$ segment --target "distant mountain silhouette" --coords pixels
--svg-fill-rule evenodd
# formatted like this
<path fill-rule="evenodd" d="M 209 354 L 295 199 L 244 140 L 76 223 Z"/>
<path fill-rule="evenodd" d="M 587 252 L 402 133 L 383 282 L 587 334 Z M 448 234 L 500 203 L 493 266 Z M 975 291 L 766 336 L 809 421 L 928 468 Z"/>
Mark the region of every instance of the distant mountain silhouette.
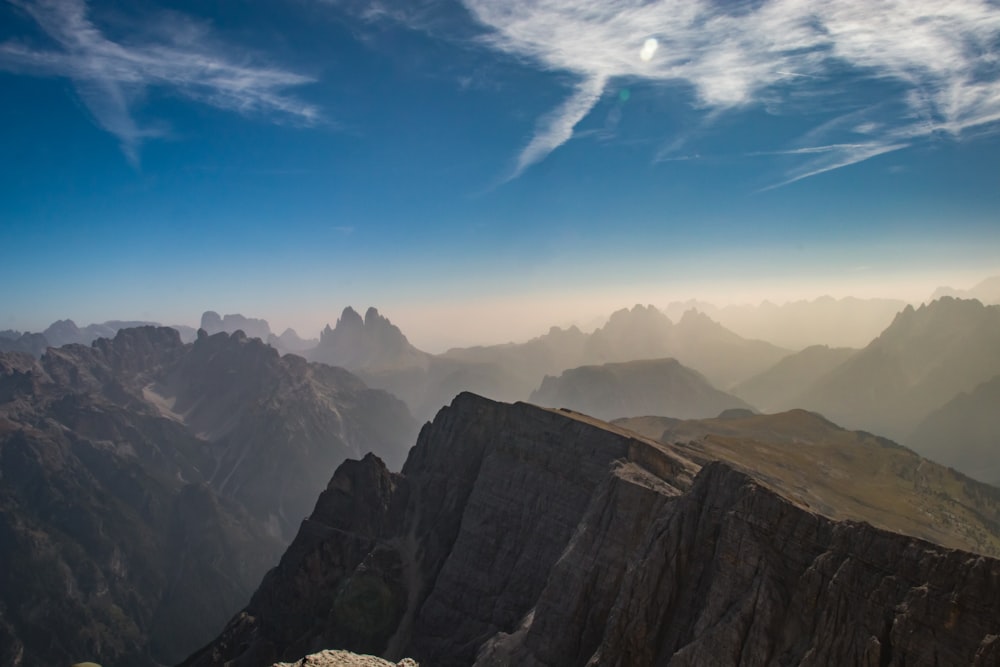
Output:
<path fill-rule="evenodd" d="M 240 314 L 228 314 L 221 316 L 215 311 L 206 311 L 201 317 L 201 329 L 211 335 L 223 332 L 231 334 L 241 330 L 248 338 L 258 338 L 283 354 L 289 353 L 302 355 L 316 346 L 318 341 L 314 339 L 301 339 L 293 329 L 288 328 L 280 336 L 272 333 L 269 323 L 264 319 L 246 317 Z"/>
<path fill-rule="evenodd" d="M 16 334 L 15 336 L 0 336 L 0 352 L 17 352 L 27 354 L 36 357 L 40 357 L 50 345 L 44 334 L 32 333 L 10 332 Z"/>
<path fill-rule="evenodd" d="M 347 307 L 334 328 L 326 327 L 316 348 L 305 353 L 309 359 L 349 368 L 374 387 L 383 388 L 404 399 L 419 419 L 429 418 L 459 392 L 470 391 L 499 400 L 526 400 L 546 375 L 556 375 L 577 366 L 671 357 L 705 375 L 713 386 L 726 387 L 766 369 L 789 352 L 764 342 L 743 339 L 701 314 L 691 311 L 675 324 L 655 307 L 638 305 L 631 309 L 622 309 L 612 314 L 605 325 L 588 335 L 574 327 L 564 330 L 554 326 L 548 333 L 526 342 L 452 349 L 440 355 L 430 355 L 413 347 L 399 329 L 371 307 L 363 320 L 353 309 Z"/>
<path fill-rule="evenodd" d="M 814 345 L 780 360 L 772 367 L 734 387 L 732 393 L 767 412 L 793 408 L 803 389 L 811 386 L 847 360 L 859 350 L 851 348 L 831 348 L 824 345 Z"/>
<path fill-rule="evenodd" d="M 321 333 L 319 343 L 305 355 L 310 359 L 356 371 L 363 370 L 369 374 L 414 369 L 427 369 L 430 355 L 412 346 L 400 330 L 373 307 L 367 309 L 364 319 L 352 308 L 347 306 L 333 328 L 328 325 Z"/>
<path fill-rule="evenodd" d="M 54 347 L 59 347 L 69 344 L 76 344 L 89 345 L 98 338 L 113 338 L 120 329 L 145 326 L 156 326 L 158 323 L 142 321 L 123 321 L 113 320 L 98 324 L 91 324 L 81 328 L 71 319 L 57 320 L 42 332 L 49 344 Z"/>
<path fill-rule="evenodd" d="M 905 442 L 923 456 L 956 469 L 978 480 L 1000 486 L 1000 374 L 967 393 L 963 392 L 940 408 L 932 412 L 917 425 Z"/>
<path fill-rule="evenodd" d="M 210 335 L 223 332 L 231 334 L 241 330 L 250 338 L 258 338 L 267 343 L 272 334 L 268 323 L 265 319 L 248 318 L 240 314 L 227 314 L 221 317 L 217 312 L 207 311 L 202 314 L 200 328 L 204 330 Z"/>
<path fill-rule="evenodd" d="M 294 329 L 288 328 L 278 336 L 271 334 L 266 342 L 283 353 L 303 354 L 317 345 L 319 339 L 301 339 Z"/>
<path fill-rule="evenodd" d="M 779 304 L 765 301 L 758 305 L 730 305 L 723 307 L 700 301 L 675 302 L 668 305 L 664 312 L 674 320 L 693 307 L 740 336 L 766 341 L 784 348 L 799 349 L 819 344 L 834 347 L 864 347 L 891 323 L 895 315 L 907 305 L 904 301 L 893 299 L 863 299 L 852 297 L 836 299 L 827 295 L 811 300 L 801 300 Z"/>
<path fill-rule="evenodd" d="M 1000 304 L 1000 276 L 992 276 L 983 280 L 971 288 L 966 290 L 957 289 L 949 287 L 939 287 L 933 294 L 931 298 L 933 300 L 946 296 L 967 299 L 976 299 L 986 305 L 991 305 Z"/>
<path fill-rule="evenodd" d="M 1000 306 L 984 306 L 978 301 L 945 297 L 917 309 L 907 306 L 878 338 L 803 392 L 795 402 L 800 407 L 818 411 L 839 423 L 902 439 L 930 412 L 942 406 L 961 392 L 967 392 L 1000 373 Z"/>
<path fill-rule="evenodd" d="M 716 389 L 699 373 L 680 364 L 677 360 L 669 358 L 604 364 L 597 366 L 584 366 L 566 370 L 559 377 L 546 376 L 537 390 L 530 395 L 530 402 L 550 407 L 567 408 L 603 419 L 649 415 L 660 415 L 681 418 L 693 418 L 715 416 L 725 410 L 735 408 L 751 409 L 748 404 L 736 397 Z"/>
<path fill-rule="evenodd" d="M 527 370 L 526 375 L 534 375 L 535 387 L 540 380 L 539 374 L 554 374 L 575 366 L 671 357 L 706 376 L 715 386 L 725 388 L 765 369 L 790 352 L 764 342 L 743 339 L 697 311 L 686 312 L 676 324 L 653 306 L 637 305 L 630 309 L 621 309 L 612 314 L 605 325 L 590 334 L 585 334 L 574 328 L 565 331 L 555 327 L 546 335 L 523 344 L 514 344 L 449 351 L 443 356 L 471 361 L 502 363 L 506 368 Z M 531 363 L 517 360 L 530 359 Z"/>

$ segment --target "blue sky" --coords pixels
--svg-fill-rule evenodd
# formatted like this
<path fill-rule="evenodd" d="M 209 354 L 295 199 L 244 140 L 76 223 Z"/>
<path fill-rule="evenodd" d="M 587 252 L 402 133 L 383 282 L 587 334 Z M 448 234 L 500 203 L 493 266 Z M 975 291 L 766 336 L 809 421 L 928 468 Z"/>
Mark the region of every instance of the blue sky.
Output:
<path fill-rule="evenodd" d="M 1000 270 L 1000 2 L 911 0 L 590 2 L 503 0 L 376 2 L 297 0 L 258 2 L 86 2 L 82 0 L 7 0 L 0 3 L 0 281 L 0 328 L 39 330 L 56 318 L 71 317 L 81 324 L 113 318 L 195 324 L 203 309 L 262 316 L 311 336 L 346 305 L 379 307 L 424 346 L 522 338 L 631 303 L 693 298 L 736 301 L 847 294 L 921 297 L 943 281 L 962 288 Z"/>

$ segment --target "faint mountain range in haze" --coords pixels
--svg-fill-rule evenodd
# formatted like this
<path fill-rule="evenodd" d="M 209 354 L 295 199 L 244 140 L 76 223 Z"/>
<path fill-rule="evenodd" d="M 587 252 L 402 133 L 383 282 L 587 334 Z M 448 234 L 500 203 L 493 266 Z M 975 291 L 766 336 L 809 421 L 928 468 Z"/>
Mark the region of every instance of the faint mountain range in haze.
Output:
<path fill-rule="evenodd" d="M 977 299 L 985 305 L 991 305 L 1000 304 L 1000 276 L 992 276 L 981 281 L 971 288 L 965 290 L 948 287 L 940 287 L 931 295 L 931 300 L 935 300 L 942 297 L 947 296 L 966 299 Z"/>
<path fill-rule="evenodd" d="M 671 357 L 704 375 L 713 386 L 725 388 L 766 369 L 790 352 L 762 341 L 745 340 L 694 310 L 685 314 L 676 325 L 655 307 L 639 305 L 613 313 L 604 326 L 587 335 L 574 326 L 564 330 L 554 326 L 544 335 L 523 343 L 452 349 L 440 355 L 430 355 L 412 346 L 398 327 L 370 307 L 363 320 L 351 307 L 346 308 L 334 327 L 326 327 L 316 348 L 305 353 L 308 359 L 347 367 L 373 386 L 383 388 L 404 399 L 418 419 L 427 419 L 461 391 L 470 391 L 501 400 L 526 400 L 547 375 L 556 375 L 577 366 Z"/>
<path fill-rule="evenodd" d="M 583 366 L 567 370 L 557 377 L 546 376 L 538 389 L 531 394 L 529 401 L 540 405 L 557 408 L 567 408 L 602 419 L 651 415 L 661 415 L 682 418 L 696 418 L 714 416 L 728 409 L 752 409 L 750 405 L 737 397 L 718 390 L 699 373 L 680 364 L 677 360 L 668 358 L 603 364 L 598 366 Z"/>
<path fill-rule="evenodd" d="M 41 333 L 18 332 L 7 330 L 0 333 L 0 351 L 17 351 L 29 353 L 36 357 L 40 357 L 47 347 L 60 347 L 71 344 L 89 345 L 99 338 L 112 338 L 122 329 L 146 326 L 160 326 L 157 322 L 112 320 L 80 327 L 71 319 L 56 320 Z M 169 328 L 177 329 L 183 342 L 192 342 L 196 336 L 196 329 L 183 325 L 173 325 Z M 17 345 L 11 344 L 11 339 L 20 341 Z"/>
<path fill-rule="evenodd" d="M 525 343 L 447 351 L 443 356 L 471 361 L 501 363 L 506 367 L 525 368 L 536 376 L 540 373 L 551 375 L 576 366 L 671 357 L 705 375 L 713 385 L 724 389 L 771 366 L 790 352 L 765 342 L 745 339 L 726 329 L 703 314 L 693 310 L 685 312 L 676 324 L 662 312 L 651 306 L 637 305 L 630 309 L 621 309 L 612 314 L 604 325 L 588 335 L 574 327 L 567 330 L 554 328 L 546 335 Z M 518 364 L 517 357 L 527 356 L 531 361 Z M 536 388 L 541 376 L 534 380 Z"/>
<path fill-rule="evenodd" d="M 833 348 L 823 345 L 815 345 L 783 358 L 770 368 L 742 382 L 732 389 L 732 393 L 749 402 L 766 412 L 771 412 L 790 409 L 796 406 L 796 401 L 803 392 L 849 359 L 858 350 L 851 348 Z"/>
<path fill-rule="evenodd" d="M 1000 487 L 1000 374 L 969 392 L 962 392 L 947 403 L 925 417 L 905 440 L 907 444 L 926 457 L 959 470 L 976 479 Z"/>
<path fill-rule="evenodd" d="M 17 352 L 27 354 L 37 358 L 41 356 L 50 345 L 44 334 L 34 333 L 24 333 L 7 330 L 0 337 L 0 352 Z"/>
<path fill-rule="evenodd" d="M 328 324 L 321 333 L 318 344 L 306 354 L 307 358 L 355 371 L 362 370 L 371 373 L 427 368 L 430 356 L 411 345 L 400 329 L 380 314 L 376 308 L 369 307 L 363 319 L 352 307 L 347 306 L 332 329 Z"/>
<path fill-rule="evenodd" d="M 941 407 L 961 392 L 969 392 L 1000 373 L 1000 306 L 985 306 L 978 301 L 944 297 L 917 309 L 907 306 L 881 335 L 803 392 L 796 400 L 796 406 L 818 411 L 833 420 L 853 428 L 861 428 L 899 439 L 907 438 L 915 426 L 933 410 Z"/>
<path fill-rule="evenodd" d="M 287 353 L 302 354 L 316 346 L 318 339 L 302 339 L 292 328 L 287 328 L 280 336 L 273 333 L 267 320 L 259 318 L 251 318 L 238 314 L 227 314 L 221 317 L 216 311 L 205 311 L 201 317 L 200 328 L 211 334 L 223 332 L 232 334 L 238 331 L 243 331 L 245 335 L 251 338 L 258 338 L 276 349 L 283 354 Z"/>
<path fill-rule="evenodd" d="M 241 330 L 248 338 L 258 338 L 267 343 L 272 334 L 269 324 L 266 320 L 246 317 L 240 314 L 227 314 L 221 317 L 216 311 L 205 311 L 201 317 L 200 328 L 204 330 L 210 335 L 223 332 L 231 334 Z"/>
<path fill-rule="evenodd" d="M 91 324 L 84 327 L 78 327 L 74 321 L 69 319 L 57 320 L 42 332 L 49 344 L 54 347 L 61 347 L 68 344 L 76 344 L 89 345 L 98 338 L 113 338 L 119 329 L 155 325 L 157 323 L 142 321 L 121 321 L 113 320 L 98 324 Z"/>
<path fill-rule="evenodd" d="M 743 337 L 767 341 L 780 347 L 798 349 L 814 345 L 860 348 L 866 345 L 891 323 L 895 315 L 907 305 L 905 301 L 893 299 L 863 299 L 852 297 L 836 299 L 827 295 L 815 299 L 789 302 L 779 305 L 766 300 L 758 305 L 731 305 L 719 307 L 707 302 L 693 300 L 668 304 L 664 312 L 674 320 L 693 308 L 707 315 L 723 326 Z"/>

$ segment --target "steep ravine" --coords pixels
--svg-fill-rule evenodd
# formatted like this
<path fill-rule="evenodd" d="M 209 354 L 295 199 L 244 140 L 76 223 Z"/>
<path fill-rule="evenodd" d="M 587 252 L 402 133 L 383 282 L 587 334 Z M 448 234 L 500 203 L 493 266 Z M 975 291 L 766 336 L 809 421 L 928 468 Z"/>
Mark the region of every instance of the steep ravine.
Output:
<path fill-rule="evenodd" d="M 425 665 L 503 666 L 772 664 L 993 665 L 1000 659 L 1000 561 L 852 522 L 835 521 L 782 496 L 744 470 L 721 461 L 699 466 L 678 449 L 584 416 L 522 404 L 506 405 L 464 393 L 424 428 L 401 473 L 391 474 L 375 456 L 341 465 L 278 567 L 269 573 L 248 606 L 212 644 L 190 658 L 184 665 L 269 665 L 328 648 L 416 659 Z"/>

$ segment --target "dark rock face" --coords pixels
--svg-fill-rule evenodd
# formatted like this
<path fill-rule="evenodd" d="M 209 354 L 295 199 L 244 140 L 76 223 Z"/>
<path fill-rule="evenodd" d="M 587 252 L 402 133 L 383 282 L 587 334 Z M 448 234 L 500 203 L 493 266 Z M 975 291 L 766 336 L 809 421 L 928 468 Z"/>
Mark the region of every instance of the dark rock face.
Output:
<path fill-rule="evenodd" d="M 175 663 L 211 637 L 248 598 L 267 568 L 275 563 L 299 519 L 307 514 L 337 464 L 372 448 L 399 462 L 415 427 L 400 400 L 369 388 L 345 371 L 308 363 L 297 357 L 280 358 L 274 350 L 242 335 L 202 336 L 194 345 L 183 345 L 175 328 L 121 329 L 113 339 L 52 349 L 38 361 L 26 355 L 0 354 L 0 586 L 0 664 L 69 664 L 90 658 L 110 667 Z"/>
<path fill-rule="evenodd" d="M 1000 562 L 850 521 L 835 521 L 785 497 L 749 473 L 724 462 L 697 464 L 685 451 L 579 415 L 519 404 L 503 405 L 465 393 L 424 428 L 400 475 L 391 473 L 373 456 L 340 467 L 278 567 L 269 573 L 246 609 L 232 620 L 221 636 L 183 665 L 267 665 L 331 647 L 380 654 L 392 660 L 408 654 L 423 664 L 501 666 L 772 664 L 994 664 L 1000 620 Z"/>
<path fill-rule="evenodd" d="M 530 397 L 530 402 L 551 407 L 565 407 L 606 420 L 645 415 L 663 415 L 679 418 L 693 418 L 714 416 L 727 409 L 751 409 L 749 405 L 740 399 L 715 388 L 698 372 L 684 366 L 674 359 L 656 359 L 580 367 L 568 370 L 557 377 L 546 376 L 541 385 Z"/>

